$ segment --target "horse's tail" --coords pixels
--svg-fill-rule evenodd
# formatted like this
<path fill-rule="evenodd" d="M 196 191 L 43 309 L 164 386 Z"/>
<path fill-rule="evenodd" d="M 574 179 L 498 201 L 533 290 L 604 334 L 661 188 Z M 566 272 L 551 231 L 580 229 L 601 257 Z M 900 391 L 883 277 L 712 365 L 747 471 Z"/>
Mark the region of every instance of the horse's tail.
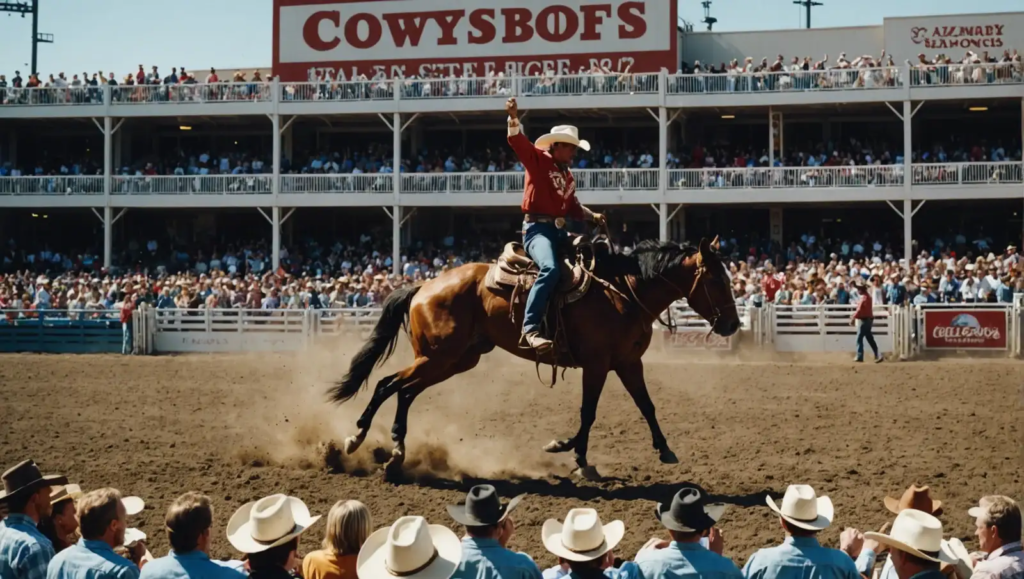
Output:
<path fill-rule="evenodd" d="M 348 373 L 329 390 L 329 398 L 336 403 L 343 403 L 354 397 L 367 382 L 374 368 L 382 364 L 393 354 L 400 331 L 406 325 L 412 299 L 419 290 L 419 286 L 400 288 L 390 294 L 384 303 L 381 316 L 368 340 L 351 361 Z"/>

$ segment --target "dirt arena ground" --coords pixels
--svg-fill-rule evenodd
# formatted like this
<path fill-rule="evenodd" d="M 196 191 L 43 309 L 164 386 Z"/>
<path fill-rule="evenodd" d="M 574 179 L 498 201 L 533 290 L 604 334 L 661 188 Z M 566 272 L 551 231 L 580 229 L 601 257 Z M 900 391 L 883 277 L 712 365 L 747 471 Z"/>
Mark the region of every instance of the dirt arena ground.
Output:
<path fill-rule="evenodd" d="M 764 493 L 780 494 L 790 482 L 810 483 L 836 503 L 837 522 L 823 537 L 834 544 L 844 525 L 873 529 L 890 518 L 881 501 L 913 482 L 931 485 L 947 505 L 944 522 L 973 549 L 972 524 L 965 511 L 981 495 L 997 493 L 1024 499 L 1024 363 L 1007 361 L 914 362 L 856 366 L 848 362 L 648 362 L 647 376 L 665 433 L 681 461 L 678 465 L 659 465 L 644 422 L 617 380 L 610 377 L 591 438 L 591 460 L 611 481 L 579 484 L 569 479 L 571 456 L 543 454 L 541 447 L 551 439 L 573 433 L 578 423 L 579 374 L 572 372 L 552 390 L 537 382 L 532 365 L 491 353 L 476 370 L 427 392 L 412 408 L 408 441 L 410 480 L 397 484 L 383 482 L 372 452 L 388 441 L 393 404 L 379 412 L 374 433 L 357 456 L 345 461 L 343 472 L 325 467 L 317 443 L 350 435 L 367 394 L 338 409 L 322 403 L 326 384 L 344 373 L 352 346 L 341 345 L 304 355 L 210 355 L 149 357 L 0 355 L 0 442 L 4 466 L 32 456 L 49 472 L 64 473 L 87 489 L 108 485 L 146 498 L 147 510 L 129 522 L 147 532 L 154 555 L 167 553 L 161 521 L 168 502 L 185 490 L 199 490 L 213 497 L 216 508 L 216 556 L 232 555 L 222 531 L 230 514 L 243 503 L 277 491 L 301 496 L 315 513 L 324 513 L 339 499 L 358 498 L 370 507 L 377 527 L 407 513 L 451 525 L 443 505 L 456 502 L 476 479 L 493 479 L 503 495 L 528 494 L 515 515 L 517 530 L 512 547 L 532 553 L 544 567 L 554 562 L 540 547 L 539 532 L 545 517 L 562 517 L 573 505 L 597 507 L 605 520 L 623 519 L 628 533 L 618 555 L 630 558 L 646 539 L 662 532 L 652 515 L 653 502 L 671 496 L 677 483 L 692 479 L 734 505 L 722 520 L 727 553 L 741 566 L 754 549 L 779 541 L 782 534 L 764 504 Z M 324 528 L 322 523 L 303 544 L 303 552 L 314 549 Z M 397 363 L 408 362 L 408 353 L 398 352 Z"/>

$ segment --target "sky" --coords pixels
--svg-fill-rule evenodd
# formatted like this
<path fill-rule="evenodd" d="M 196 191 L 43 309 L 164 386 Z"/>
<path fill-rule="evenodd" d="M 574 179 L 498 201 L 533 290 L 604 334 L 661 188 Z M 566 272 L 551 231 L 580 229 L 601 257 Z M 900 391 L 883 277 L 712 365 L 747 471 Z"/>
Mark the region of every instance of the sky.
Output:
<path fill-rule="evenodd" d="M 38 67 L 43 74 L 63 71 L 72 74 L 101 69 L 122 76 L 136 70 L 139 64 L 158 65 L 165 75 L 172 66 L 200 69 L 215 66 L 223 69 L 269 67 L 271 63 L 272 0 L 40 0 L 39 32 L 54 34 L 55 44 L 39 44 Z M 878 25 L 887 16 L 906 16 L 965 13 L 963 0 L 822 0 L 824 6 L 814 8 L 812 22 L 815 27 Z M 774 30 L 803 27 L 804 8 L 794 5 L 791 0 L 713 0 L 711 15 L 719 19 L 714 31 Z M 16 70 L 27 73 L 31 59 L 31 18 L 0 13 L 0 72 L 10 76 Z M 984 0 L 971 7 L 970 12 L 1008 12 L 1021 10 L 1023 0 Z M 680 0 L 679 15 L 702 30 L 703 9 L 699 0 Z"/>

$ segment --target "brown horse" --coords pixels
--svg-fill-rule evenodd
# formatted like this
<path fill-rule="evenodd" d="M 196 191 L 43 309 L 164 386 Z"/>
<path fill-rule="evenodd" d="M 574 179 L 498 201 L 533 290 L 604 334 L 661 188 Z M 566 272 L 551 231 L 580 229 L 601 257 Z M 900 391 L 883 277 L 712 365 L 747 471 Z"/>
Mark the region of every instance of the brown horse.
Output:
<path fill-rule="evenodd" d="M 580 300 L 564 306 L 563 318 L 570 356 L 559 359 L 559 366 L 581 366 L 583 387 L 580 426 L 575 436 L 547 444 L 545 452 L 574 451 L 579 474 L 589 479 L 598 475 L 587 463 L 588 438 L 608 372 L 615 371 L 650 427 L 654 447 L 663 463 L 679 462 L 661 431 L 645 381 L 641 357 L 650 345 L 656 317 L 678 299 L 686 298 L 690 307 L 711 324 L 713 332 L 725 337 L 735 333 L 740 325 L 727 271 L 718 255 L 717 236 L 712 243 L 702 240 L 698 249 L 669 242 L 643 241 L 628 255 L 606 253 L 598 256 L 595 275 L 616 288 L 617 292 L 595 283 Z M 345 441 L 345 452 L 351 454 L 363 443 L 377 410 L 391 396 L 398 394 L 398 405 L 392 429 L 394 448 L 385 472 L 395 474 L 403 465 L 409 408 L 417 396 L 429 387 L 477 366 L 482 355 L 493 350 L 496 346 L 525 359 L 537 361 L 533 350 L 519 348 L 521 330 L 510 318 L 510 297 L 486 289 L 484 281 L 490 266 L 486 264 L 468 264 L 449 271 L 421 285 L 399 289 L 386 298 L 381 317 L 367 342 L 352 360 L 347 375 L 330 390 L 330 398 L 339 404 L 352 398 L 366 384 L 374 367 L 390 358 L 403 325 L 407 326 L 415 360 L 409 367 L 381 379 L 357 423 L 358 433 Z M 524 315 L 520 306 L 514 319 L 521 321 Z"/>

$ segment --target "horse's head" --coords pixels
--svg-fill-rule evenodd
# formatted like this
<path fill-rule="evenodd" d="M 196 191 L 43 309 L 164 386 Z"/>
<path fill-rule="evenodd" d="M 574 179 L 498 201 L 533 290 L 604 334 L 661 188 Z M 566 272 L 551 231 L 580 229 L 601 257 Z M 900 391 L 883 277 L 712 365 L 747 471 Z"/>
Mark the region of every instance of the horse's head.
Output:
<path fill-rule="evenodd" d="M 731 287 L 731 280 L 724 263 L 718 254 L 719 240 L 717 236 L 709 243 L 705 238 L 700 241 L 698 253 L 694 258 L 696 269 L 693 283 L 686 298 L 689 305 L 694 311 L 711 324 L 713 332 L 725 338 L 734 334 L 740 329 L 740 322 Z"/>

